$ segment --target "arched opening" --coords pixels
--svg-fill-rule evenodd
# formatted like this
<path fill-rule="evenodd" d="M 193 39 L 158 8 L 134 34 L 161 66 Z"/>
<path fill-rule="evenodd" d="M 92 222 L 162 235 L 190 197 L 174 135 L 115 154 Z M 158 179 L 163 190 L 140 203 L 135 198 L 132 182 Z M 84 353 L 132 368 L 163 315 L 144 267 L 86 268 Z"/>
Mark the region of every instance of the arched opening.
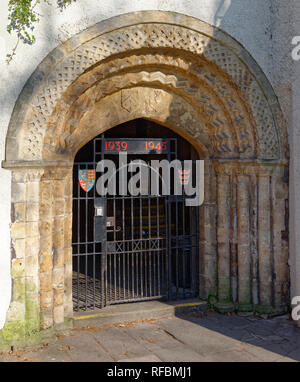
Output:
<path fill-rule="evenodd" d="M 137 119 L 117 126 L 97 136 L 81 148 L 75 156 L 73 171 L 73 226 L 72 239 L 73 261 L 73 302 L 75 311 L 99 308 L 112 304 L 158 299 L 169 300 L 189 298 L 199 296 L 199 206 L 187 206 L 185 188 L 188 183 L 196 185 L 196 174 L 193 174 L 198 156 L 196 149 L 182 137 L 169 129 L 146 119 Z M 114 182 L 114 194 L 99 195 L 99 183 L 106 172 L 96 172 L 97 164 L 104 160 L 110 160 L 114 168 L 111 178 L 103 184 L 107 187 Z M 166 164 L 175 163 L 186 166 L 176 168 L 172 167 L 168 173 L 164 172 L 167 168 L 157 167 L 160 162 Z M 132 161 L 139 161 L 142 167 L 129 168 Z M 139 176 L 133 189 L 131 181 L 135 176 Z M 159 181 L 154 191 L 153 187 L 155 179 Z M 120 153 L 127 157 L 121 159 Z M 170 193 L 166 188 L 170 184 Z M 192 167 L 187 169 L 188 162 Z"/>
<path fill-rule="evenodd" d="M 199 297 L 206 299 L 213 296 L 218 310 L 275 314 L 286 311 L 288 305 L 289 281 L 288 271 L 287 212 L 288 190 L 287 181 L 288 151 L 286 127 L 273 89 L 257 64 L 240 44 L 222 31 L 193 18 L 173 13 L 144 11 L 116 17 L 108 22 L 99 23 L 63 44 L 48 55 L 27 82 L 15 106 L 6 138 L 6 154 L 3 167 L 12 170 L 11 205 L 12 285 L 22 286 L 25 293 L 13 295 L 8 314 L 7 327 L 22 328 L 24 335 L 60 324 L 73 317 L 72 284 L 72 204 L 73 160 L 79 149 L 100 133 L 110 134 L 114 126 L 142 118 L 160 123 L 178 133 L 194 146 L 203 158 L 209 158 L 205 170 L 205 204 L 200 208 L 201 216 L 200 235 Z M 95 204 L 90 212 L 95 216 Z M 21 324 L 16 317 L 21 317 Z"/>

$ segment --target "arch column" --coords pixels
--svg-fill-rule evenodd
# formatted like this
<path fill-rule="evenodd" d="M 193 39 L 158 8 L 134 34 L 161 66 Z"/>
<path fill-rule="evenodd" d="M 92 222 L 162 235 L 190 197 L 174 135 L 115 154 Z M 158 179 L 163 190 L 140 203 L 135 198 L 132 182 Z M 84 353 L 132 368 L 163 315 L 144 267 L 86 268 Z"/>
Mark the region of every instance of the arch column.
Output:
<path fill-rule="evenodd" d="M 218 289 L 216 276 L 217 272 L 217 244 L 216 231 L 217 197 L 217 190 L 216 177 L 213 164 L 210 160 L 205 160 L 204 173 L 204 202 L 200 209 L 200 251 L 201 255 L 199 260 L 200 266 L 199 295 L 201 299 L 208 299 L 209 303 L 213 304 L 216 299 Z"/>
<path fill-rule="evenodd" d="M 287 259 L 288 245 L 286 235 L 286 227 L 287 217 L 285 213 L 287 206 L 287 186 L 283 181 L 286 166 L 282 163 L 267 163 L 234 161 L 216 161 L 215 166 L 217 174 L 218 193 L 217 220 L 218 296 L 217 309 L 222 312 L 237 309 L 240 314 L 247 314 L 255 311 L 260 314 L 272 314 L 285 311 L 288 294 L 287 288 L 288 278 L 286 267 L 281 266 Z"/>
<path fill-rule="evenodd" d="M 242 175 L 237 175 L 237 258 L 238 280 L 238 308 L 239 312 L 249 312 L 253 311 L 251 291 L 251 255 L 250 248 L 251 244 L 250 237 L 250 204 L 251 200 L 250 189 L 250 181 L 249 176 L 241 174 Z"/>
<path fill-rule="evenodd" d="M 218 281 L 218 296 L 217 309 L 222 312 L 232 311 L 234 307 L 232 300 L 231 287 L 231 270 L 230 231 L 230 208 L 231 206 L 230 201 L 231 197 L 230 188 L 231 178 L 229 174 L 219 172 L 217 176 L 217 254 L 217 267 L 218 273 L 217 277 Z"/>
<path fill-rule="evenodd" d="M 39 256 L 40 268 L 39 267 L 40 287 L 40 306 L 41 328 L 46 329 L 54 325 L 62 325 L 69 318 L 73 316 L 72 295 L 72 191 L 72 168 L 68 166 L 63 166 L 58 168 L 46 167 L 40 185 L 41 192 L 40 217 L 40 226 L 41 248 Z"/>
<path fill-rule="evenodd" d="M 272 262 L 272 249 L 271 218 L 271 206 L 270 191 L 271 193 L 270 184 L 270 173 L 258 173 L 258 254 L 259 256 L 258 261 L 259 283 L 259 305 L 257 305 L 256 309 L 263 313 L 269 313 L 272 305 L 272 279 L 273 275 Z"/>
<path fill-rule="evenodd" d="M 41 329 L 46 329 L 54 326 L 59 327 L 68 325 L 68 318 L 72 317 L 72 256 L 71 252 L 72 218 L 72 169 L 69 165 L 52 166 L 46 163 L 24 163 L 22 168 L 12 168 L 11 218 L 12 278 L 12 297 L 5 325 L 1 333 L 4 341 L 12 344 L 21 342 L 30 337 L 33 342 L 40 340 L 39 334 Z"/>
<path fill-rule="evenodd" d="M 40 214 L 39 208 L 40 202 L 40 183 L 44 172 L 43 169 L 33 168 L 27 169 L 16 169 L 12 172 L 11 211 L 11 238 L 12 258 L 11 263 L 12 285 L 12 298 L 3 332 L 4 337 L 7 341 L 11 335 L 11 340 L 16 341 L 21 340 L 27 336 L 33 337 L 38 334 L 40 328 L 39 305 L 39 268 L 40 234 L 39 228 Z"/>

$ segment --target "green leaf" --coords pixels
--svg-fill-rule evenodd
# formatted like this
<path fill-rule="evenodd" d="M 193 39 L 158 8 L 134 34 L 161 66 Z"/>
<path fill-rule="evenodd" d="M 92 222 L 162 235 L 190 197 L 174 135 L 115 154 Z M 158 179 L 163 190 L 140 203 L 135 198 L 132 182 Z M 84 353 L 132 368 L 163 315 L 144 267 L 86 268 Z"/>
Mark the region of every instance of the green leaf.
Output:
<path fill-rule="evenodd" d="M 10 34 L 15 33 L 17 37 L 17 41 L 12 51 L 12 54 L 6 56 L 10 59 L 8 59 L 8 64 L 16 53 L 15 53 L 19 43 L 21 41 L 25 44 L 33 44 L 36 40 L 35 36 L 31 32 L 35 27 L 36 23 L 40 22 L 39 14 L 36 7 L 41 3 L 41 0 L 14 0 L 9 0 L 8 7 L 9 14 L 8 19 L 7 32 Z M 64 8 L 77 0 L 55 0 L 56 4 L 57 4 L 60 9 Z M 50 5 L 50 0 L 42 0 L 42 1 Z"/>

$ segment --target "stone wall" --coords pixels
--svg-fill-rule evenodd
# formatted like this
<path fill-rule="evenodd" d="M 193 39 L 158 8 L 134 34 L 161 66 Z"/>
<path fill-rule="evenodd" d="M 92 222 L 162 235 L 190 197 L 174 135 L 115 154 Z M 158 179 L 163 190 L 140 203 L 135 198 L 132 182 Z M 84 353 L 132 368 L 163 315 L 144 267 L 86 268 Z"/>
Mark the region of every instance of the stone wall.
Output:
<path fill-rule="evenodd" d="M 244 6 L 244 1 L 204 0 L 201 4 L 197 1 L 118 1 L 114 2 L 108 1 L 95 1 L 79 0 L 62 13 L 44 4 L 43 9 L 46 16 L 41 20 L 36 32 L 38 42 L 33 46 L 20 46 L 19 52 L 14 62 L 8 67 L 3 62 L 1 69 L 2 76 L 1 83 L 1 124 L 0 150 L 2 159 L 4 159 L 4 142 L 13 108 L 24 84 L 43 58 L 60 43 L 82 30 L 100 21 L 119 14 L 144 9 L 159 9 L 179 12 L 197 17 L 202 20 L 219 27 L 235 38 L 250 52 L 270 80 L 273 86 L 285 112 L 285 118 L 289 121 L 291 105 L 290 83 L 287 79 L 287 58 L 289 30 L 290 10 L 284 1 L 253 1 L 249 7 Z M 6 313 L 10 300 L 11 283 L 10 262 L 10 236 L 9 232 L 10 214 L 10 172 L 1 168 L 0 172 L 1 182 L 1 224 L 0 285 L 0 327 L 4 322 Z M 2 29 L 0 33 L 2 52 L 7 53 L 14 43 L 14 39 Z M 7 1 L 3 1 L 1 5 L 1 25 L 5 26 L 7 17 L 6 8 Z M 294 240 L 294 255 L 296 252 L 296 244 Z M 12 213 L 12 223 L 14 223 L 14 213 Z M 12 269 L 12 276 L 16 271 Z M 293 221 L 298 221 L 296 216 Z"/>

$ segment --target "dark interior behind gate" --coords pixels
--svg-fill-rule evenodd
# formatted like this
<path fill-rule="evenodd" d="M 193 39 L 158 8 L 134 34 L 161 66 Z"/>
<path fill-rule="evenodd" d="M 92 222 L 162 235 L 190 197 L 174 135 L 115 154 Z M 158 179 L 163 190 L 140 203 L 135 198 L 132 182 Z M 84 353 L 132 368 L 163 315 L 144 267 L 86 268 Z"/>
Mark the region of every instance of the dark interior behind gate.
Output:
<path fill-rule="evenodd" d="M 75 156 L 73 178 L 73 298 L 74 310 L 84 310 L 104 307 L 110 304 L 139 301 L 150 299 L 164 299 L 169 300 L 187 298 L 198 296 L 199 282 L 199 207 L 185 207 L 185 195 L 119 195 L 102 197 L 97 194 L 95 185 L 88 193 L 80 188 L 78 170 L 95 170 L 98 162 L 102 159 L 110 159 L 115 163 L 118 172 L 118 156 L 116 152 L 115 142 L 124 143 L 123 149 L 126 148 L 128 161 L 140 159 L 148 163 L 153 159 L 181 160 L 198 159 L 195 149 L 184 139 L 170 130 L 147 120 L 135 120 L 118 126 L 95 138 L 84 146 Z M 155 152 L 155 142 L 165 143 L 167 149 Z M 149 141 L 154 144 L 149 147 Z M 96 179 L 100 174 L 96 173 Z"/>

